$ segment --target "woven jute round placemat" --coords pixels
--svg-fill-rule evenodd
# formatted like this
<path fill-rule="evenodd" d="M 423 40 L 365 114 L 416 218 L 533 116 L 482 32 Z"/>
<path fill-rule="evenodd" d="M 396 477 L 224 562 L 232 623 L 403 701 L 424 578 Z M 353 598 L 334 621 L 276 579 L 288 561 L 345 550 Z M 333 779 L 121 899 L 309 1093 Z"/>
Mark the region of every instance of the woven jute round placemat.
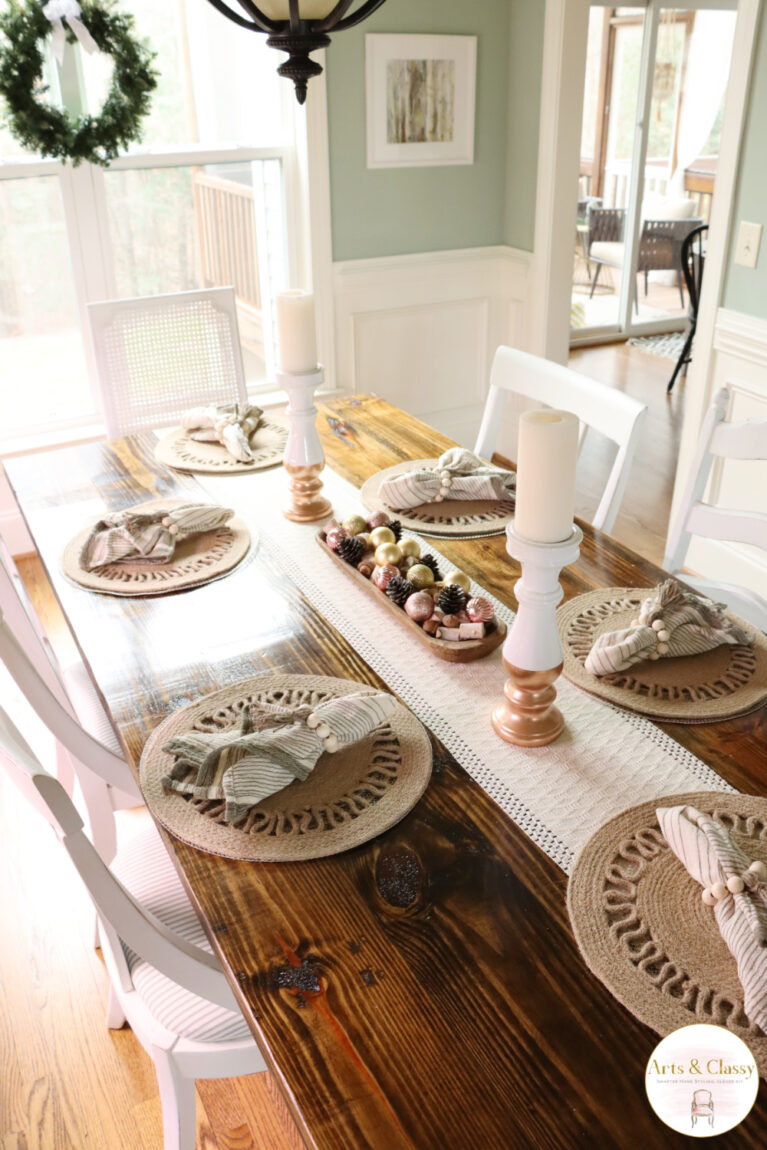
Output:
<path fill-rule="evenodd" d="M 170 738 L 193 729 L 208 731 L 238 726 L 244 705 L 249 704 L 256 727 L 273 725 L 275 719 L 259 715 L 258 703 L 317 704 L 326 699 L 360 691 L 373 692 L 369 685 L 338 678 L 303 675 L 263 675 L 223 688 L 170 715 L 153 732 L 144 749 L 140 766 L 141 785 L 147 805 L 155 816 L 174 836 L 200 849 L 231 858 L 254 861 L 288 861 L 322 857 L 348 850 L 382 833 L 405 816 L 425 791 L 432 769 L 432 745 L 424 726 L 402 705 L 387 723 L 350 747 L 332 754 L 323 753 L 306 781 L 296 781 L 252 808 L 240 825 L 223 823 L 223 802 L 188 798 L 164 788 L 161 780 L 173 763 L 173 757 L 161 749 Z"/>
<path fill-rule="evenodd" d="M 173 559 L 166 564 L 114 563 L 90 572 L 80 565 L 80 556 L 84 545 L 92 530 L 92 525 L 82 531 L 67 544 L 61 559 L 62 570 L 70 580 L 90 590 L 121 596 L 156 596 L 207 583 L 223 577 L 242 561 L 252 544 L 256 547 L 257 537 L 252 540 L 249 529 L 241 519 L 233 517 L 228 523 L 212 531 L 201 533 L 177 545 Z M 137 504 L 132 511 L 151 511 L 156 508 L 168 508 L 190 502 L 190 499 L 164 499 Z"/>
<path fill-rule="evenodd" d="M 712 909 L 702 902 L 700 886 L 668 847 L 654 814 L 658 806 L 690 805 L 720 820 L 749 858 L 767 861 L 767 798 L 719 792 L 696 792 L 666 796 L 624 811 L 600 828 L 587 842 L 577 857 L 568 885 L 567 901 L 572 927 L 582 955 L 592 971 L 630 1012 L 663 1036 L 678 1028 L 695 1023 L 717 1024 L 736 1032 L 752 1050 L 762 1077 L 767 1077 L 767 1035 L 746 1018 L 736 962 L 721 936 Z"/>
<path fill-rule="evenodd" d="M 191 473 L 224 474 L 233 474 L 266 469 L 282 463 L 288 435 L 287 423 L 275 416 L 264 417 L 252 438 L 251 447 L 254 457 L 252 462 L 236 461 L 223 446 L 216 442 L 202 442 L 194 440 L 184 429 L 176 429 L 159 440 L 155 448 L 155 456 L 157 460 L 177 470 Z"/>
<path fill-rule="evenodd" d="M 578 596 L 559 608 L 557 615 L 564 653 L 563 675 L 578 686 L 599 697 L 652 718 L 667 719 L 687 723 L 698 723 L 722 720 L 746 713 L 762 705 L 767 698 L 767 636 L 740 619 L 741 625 L 755 634 L 754 646 L 722 646 L 704 654 L 644 661 L 613 675 L 598 677 L 584 670 L 585 659 L 599 634 L 628 627 L 652 589 L 645 588 L 608 588 Z"/>
<path fill-rule="evenodd" d="M 434 469 L 438 462 L 437 458 L 402 462 L 385 469 L 370 477 L 360 489 L 360 497 L 365 508 L 372 512 L 383 511 L 399 521 L 405 529 L 429 536 L 463 538 L 478 538 L 504 533 L 506 526 L 514 516 L 514 504 L 512 500 L 494 501 L 449 500 L 439 503 L 426 504 L 403 511 L 394 510 L 385 503 L 378 494 L 381 484 L 387 480 L 416 468 Z"/>

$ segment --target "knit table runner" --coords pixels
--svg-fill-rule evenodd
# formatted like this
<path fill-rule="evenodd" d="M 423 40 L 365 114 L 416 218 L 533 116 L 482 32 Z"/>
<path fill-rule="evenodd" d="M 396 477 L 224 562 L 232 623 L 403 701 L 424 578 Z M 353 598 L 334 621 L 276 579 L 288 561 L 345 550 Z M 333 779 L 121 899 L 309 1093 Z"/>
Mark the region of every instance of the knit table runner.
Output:
<path fill-rule="evenodd" d="M 499 649 L 483 659 L 464 664 L 450 664 L 435 658 L 417 638 L 395 624 L 388 608 L 337 570 L 335 561 L 323 553 L 314 540 L 319 524 L 299 525 L 284 518 L 280 510 L 287 500 L 286 477 L 283 468 L 256 476 L 198 477 L 200 484 L 217 503 L 232 507 L 247 524 L 260 530 L 261 546 L 323 615 L 442 742 L 462 766 L 526 834 L 568 874 L 576 852 L 598 827 L 625 808 L 669 794 L 699 790 L 736 790 L 707 765 L 642 716 L 622 711 L 589 695 L 560 677 L 557 684 L 558 702 L 567 722 L 565 732 L 555 743 L 539 748 L 520 748 L 504 743 L 491 728 L 490 712 L 502 697 L 505 674 Z M 341 518 L 360 511 L 358 489 L 326 468 L 323 473 L 324 491 Z M 471 594 L 490 597 L 498 616 L 510 624 L 514 614 L 475 583 Z M 432 539 L 422 545 L 440 559 Z M 453 565 L 442 559 L 443 571 Z"/>

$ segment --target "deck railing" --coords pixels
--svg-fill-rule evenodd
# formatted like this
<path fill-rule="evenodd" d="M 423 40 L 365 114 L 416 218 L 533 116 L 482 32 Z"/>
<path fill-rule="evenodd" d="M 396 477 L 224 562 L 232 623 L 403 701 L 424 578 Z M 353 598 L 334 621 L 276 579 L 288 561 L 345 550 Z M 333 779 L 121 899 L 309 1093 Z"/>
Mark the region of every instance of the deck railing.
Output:
<path fill-rule="evenodd" d="M 210 175 L 198 169 L 194 173 L 193 181 L 195 210 L 202 266 L 201 271 L 205 286 L 233 285 L 238 302 L 253 310 L 261 310 L 253 194 L 252 188 L 244 184 Z"/>

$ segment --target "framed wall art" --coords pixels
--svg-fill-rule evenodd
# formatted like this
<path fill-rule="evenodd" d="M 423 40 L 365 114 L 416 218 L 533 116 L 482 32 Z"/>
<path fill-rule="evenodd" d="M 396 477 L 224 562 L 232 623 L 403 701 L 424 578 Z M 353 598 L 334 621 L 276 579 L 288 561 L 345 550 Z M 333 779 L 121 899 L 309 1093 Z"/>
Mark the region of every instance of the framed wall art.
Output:
<path fill-rule="evenodd" d="M 382 168 L 472 164 L 474 160 L 475 91 L 476 85 L 476 36 L 448 35 L 368 34 L 366 38 L 366 82 L 367 168 Z"/>

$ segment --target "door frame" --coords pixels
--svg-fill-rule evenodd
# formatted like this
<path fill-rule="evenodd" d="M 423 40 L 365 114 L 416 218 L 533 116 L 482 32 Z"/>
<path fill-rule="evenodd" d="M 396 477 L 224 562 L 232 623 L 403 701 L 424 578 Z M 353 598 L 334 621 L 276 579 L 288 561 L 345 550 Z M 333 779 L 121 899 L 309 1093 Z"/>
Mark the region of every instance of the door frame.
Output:
<path fill-rule="evenodd" d="M 558 363 L 566 363 L 569 355 L 573 236 L 575 229 L 588 18 L 592 0 L 546 0 L 537 181 L 537 200 L 530 308 L 531 317 L 530 350 Z M 716 186 L 711 215 L 712 241 L 709 248 L 698 322 L 698 362 L 704 362 L 703 345 L 713 341 L 713 321 L 722 291 L 741 138 L 748 94 L 754 44 L 762 0 L 739 0 Z M 716 0 L 691 0 L 690 6 L 715 9 L 727 6 Z M 639 0 L 634 6 L 647 6 Z"/>

